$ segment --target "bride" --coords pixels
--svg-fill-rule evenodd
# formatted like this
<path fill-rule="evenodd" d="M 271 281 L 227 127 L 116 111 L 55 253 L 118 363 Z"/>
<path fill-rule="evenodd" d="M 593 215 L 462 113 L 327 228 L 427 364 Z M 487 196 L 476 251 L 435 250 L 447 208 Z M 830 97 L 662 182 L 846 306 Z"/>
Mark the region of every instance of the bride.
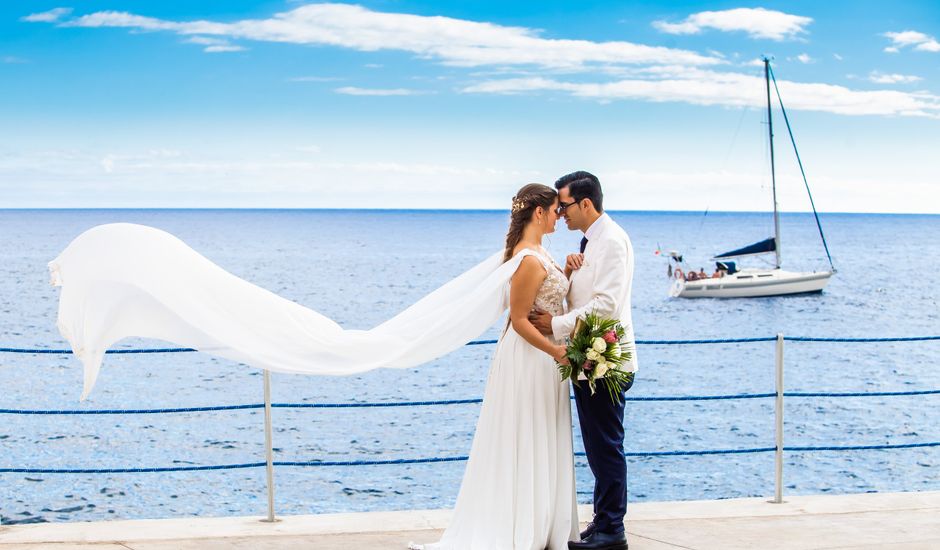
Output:
<path fill-rule="evenodd" d="M 554 361 L 564 361 L 565 347 L 541 334 L 527 318 L 534 306 L 558 316 L 563 313 L 569 282 L 541 245 L 543 236 L 555 230 L 558 202 L 556 191 L 541 184 L 528 184 L 513 197 L 511 220 L 503 258 L 505 262 L 520 254 L 525 254 L 511 278 L 509 293 L 509 322 L 498 342 L 486 384 L 481 410 L 464 476 L 451 522 L 439 543 L 409 548 L 428 550 L 497 549 L 566 550 L 568 540 L 578 540 L 569 391 L 568 383 L 561 383 Z"/>
<path fill-rule="evenodd" d="M 369 330 L 345 329 L 327 317 L 230 274 L 170 234 L 155 228 L 127 223 L 100 225 L 81 234 L 49 265 L 53 284 L 61 288 L 57 326 L 85 368 L 82 400 L 89 395 L 99 375 L 106 350 L 127 336 L 159 339 L 259 368 L 279 372 L 345 376 L 379 368 L 412 368 L 459 348 L 491 327 L 509 308 L 509 321 L 497 345 L 468 462 L 451 523 L 440 541 L 427 547 L 437 550 L 480 549 L 565 549 L 569 540 L 578 540 L 569 387 L 559 376 L 554 360 L 564 360 L 564 346 L 543 336 L 527 319 L 533 306 L 557 316 L 563 312 L 569 282 L 541 245 L 543 235 L 553 232 L 558 216 L 557 191 L 541 184 L 528 184 L 513 197 L 511 219 L 505 249 L 463 273 L 387 321 Z"/>

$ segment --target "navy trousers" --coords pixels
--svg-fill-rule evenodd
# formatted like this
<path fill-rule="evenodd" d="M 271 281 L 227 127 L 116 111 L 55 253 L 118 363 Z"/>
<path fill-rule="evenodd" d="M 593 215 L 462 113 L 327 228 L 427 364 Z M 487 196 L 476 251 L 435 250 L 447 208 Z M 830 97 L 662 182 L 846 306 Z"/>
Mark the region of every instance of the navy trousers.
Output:
<path fill-rule="evenodd" d="M 612 400 L 606 386 L 606 381 L 598 381 L 596 385 L 596 393 L 592 396 L 587 381 L 580 381 L 573 387 L 586 456 L 595 479 L 594 496 L 594 523 L 597 530 L 604 533 L 615 534 L 624 531 L 623 520 L 626 512 L 627 502 L 627 467 L 623 449 L 624 437 L 624 427 L 623 423 L 625 402 L 623 393 L 618 404 Z M 625 393 L 629 386 L 624 389 Z"/>

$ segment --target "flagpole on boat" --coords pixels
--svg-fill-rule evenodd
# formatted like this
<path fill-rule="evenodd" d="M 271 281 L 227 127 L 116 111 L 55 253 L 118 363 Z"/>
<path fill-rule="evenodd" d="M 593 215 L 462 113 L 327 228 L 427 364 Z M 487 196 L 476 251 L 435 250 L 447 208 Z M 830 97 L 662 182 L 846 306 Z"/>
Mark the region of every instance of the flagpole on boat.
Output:
<path fill-rule="evenodd" d="M 778 270 L 781 266 L 781 252 L 780 233 L 779 216 L 775 180 L 775 165 L 773 141 L 773 129 L 771 105 L 771 99 L 769 69 L 769 57 L 763 56 L 763 63 L 764 61 L 767 101 L 767 108 L 769 137 L 770 159 L 772 183 L 774 214 L 774 226 L 775 232 L 774 237 L 776 264 Z"/>

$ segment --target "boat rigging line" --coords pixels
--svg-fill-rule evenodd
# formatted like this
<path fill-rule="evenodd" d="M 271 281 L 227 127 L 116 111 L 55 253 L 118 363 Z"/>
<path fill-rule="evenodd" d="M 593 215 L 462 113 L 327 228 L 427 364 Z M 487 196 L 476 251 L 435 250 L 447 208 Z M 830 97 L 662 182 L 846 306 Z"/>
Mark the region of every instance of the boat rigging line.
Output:
<path fill-rule="evenodd" d="M 833 273 L 836 272 L 826 241 L 818 214 L 815 208 L 813 198 L 807 180 L 803 166 L 785 108 L 784 107 L 777 83 L 772 69 L 768 62 L 767 68 L 774 85 L 779 104 L 783 115 L 798 164 L 811 205 L 824 248 Z"/>

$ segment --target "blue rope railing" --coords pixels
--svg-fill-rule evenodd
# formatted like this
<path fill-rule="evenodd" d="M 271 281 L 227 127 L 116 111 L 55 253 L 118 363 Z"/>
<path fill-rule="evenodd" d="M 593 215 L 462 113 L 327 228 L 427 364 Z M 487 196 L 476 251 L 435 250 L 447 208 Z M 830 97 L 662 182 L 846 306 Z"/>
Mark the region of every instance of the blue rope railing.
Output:
<path fill-rule="evenodd" d="M 784 397 L 872 397 L 895 396 L 904 396 L 927 395 L 940 394 L 940 390 L 915 390 L 913 391 L 894 391 L 858 392 L 783 392 Z"/>
<path fill-rule="evenodd" d="M 190 348 L 144 348 L 140 349 L 117 349 L 107 350 L 105 354 L 135 354 L 196 352 L 197 350 Z M 73 351 L 69 349 L 54 349 L 32 348 L 17 348 L 1 347 L 0 353 L 14 353 L 37 354 L 57 354 L 64 355 L 73 354 Z"/>
<path fill-rule="evenodd" d="M 714 339 L 700 339 L 678 340 L 638 340 L 634 343 L 638 345 L 696 345 L 713 344 L 736 343 L 746 343 L 772 341 L 776 340 L 775 336 L 769 337 L 736 338 Z"/>
<path fill-rule="evenodd" d="M 834 446 L 785 446 L 783 451 L 796 452 L 840 451 L 871 450 L 880 450 L 901 449 L 931 447 L 936 447 L 940 446 L 940 442 L 924 442 L 922 443 L 896 444 L 862 445 Z"/>
<path fill-rule="evenodd" d="M 266 462 L 253 462 L 236 464 L 199 466 L 181 466 L 142 468 L 54 469 L 28 468 L 0 468 L 0 473 L 39 474 L 109 474 L 132 473 L 156 473 L 260 468 L 265 466 Z M 422 464 L 467 461 L 469 456 L 465 456 L 392 459 L 378 460 L 322 461 L 273 461 L 273 467 L 330 467 Z M 774 452 L 776 447 L 760 447 L 756 448 L 668 451 L 624 452 L 625 456 L 631 458 L 749 454 Z M 789 452 L 812 452 L 907 449 L 912 448 L 940 447 L 940 442 L 926 442 L 922 443 L 836 446 L 785 446 L 783 450 Z M 575 452 L 574 456 L 583 458 L 587 455 L 583 452 Z"/>
<path fill-rule="evenodd" d="M 224 470 L 252 468 L 267 466 L 265 462 L 219 465 L 140 468 L 111 468 L 83 469 L 51 469 L 29 468 L 0 468 L 0 473 L 43 474 L 110 474 L 133 473 L 155 473 Z"/>
<path fill-rule="evenodd" d="M 773 341 L 777 337 L 756 337 L 754 338 L 723 339 L 681 340 L 639 340 L 634 343 L 638 345 L 680 345 L 703 344 L 738 343 Z M 105 354 L 135 354 L 158 353 L 183 353 L 199 351 L 192 348 L 143 348 L 141 349 L 119 349 L 107 350 Z M 0 347 L 0 353 L 41 354 L 60 354 L 65 355 L 74 353 L 69 349 L 18 348 L 6 347 Z M 467 342 L 466 346 L 496 344 L 498 340 L 478 340 Z"/>
<path fill-rule="evenodd" d="M 224 470 L 265 467 L 265 462 L 199 466 L 179 466 L 147 468 L 51 469 L 29 468 L 0 468 L 0 473 L 65 474 L 94 474 L 149 473 Z M 37 415 L 84 415 L 181 413 L 257 409 L 263 408 L 264 404 L 245 404 L 201 407 L 145 409 L 51 410 L 0 409 L 0 414 Z M 407 407 L 482 403 L 481 398 L 429 401 L 371 402 L 355 403 L 274 403 L 272 408 L 350 408 L 373 407 Z M 310 467 L 415 464 L 466 461 L 467 456 L 402 459 L 332 461 L 274 461 L 273 466 L 291 466 Z M 777 451 L 775 447 L 757 447 L 759 448 L 625 452 L 626 457 L 662 457 L 765 453 Z M 835 446 L 786 446 L 781 450 L 791 452 L 813 452 L 923 448 L 940 446 L 940 442 L 922 442 L 921 443 Z M 751 393 L 745 394 L 684 396 L 652 396 L 624 397 L 628 401 L 643 402 L 759 399 L 776 397 L 776 393 Z M 913 390 L 878 392 L 784 392 L 783 397 L 862 397 L 931 395 L 940 394 L 940 390 Z M 799 342 L 904 342 L 940 340 L 940 336 L 884 338 L 825 338 L 784 336 L 784 340 Z M 738 343 L 774 341 L 777 337 L 758 337 L 730 339 L 667 340 L 637 340 L 637 345 L 684 345 Z M 109 349 L 108 354 L 176 353 L 197 351 L 190 348 Z M 2 353 L 71 354 L 72 350 L 56 349 L 0 348 Z M 467 345 L 495 344 L 496 340 L 471 341 Z M 585 453 L 576 451 L 575 456 L 584 457 Z"/>
<path fill-rule="evenodd" d="M 265 404 L 246 404 L 242 405 L 214 406 L 180 408 L 144 409 L 106 409 L 84 410 L 59 409 L 45 410 L 13 409 L 0 409 L 0 414 L 35 415 L 108 415 L 141 414 L 184 413 L 233 410 L 262 409 Z"/>
<path fill-rule="evenodd" d="M 885 342 L 907 342 L 940 340 L 940 335 L 936 336 L 898 337 L 870 338 L 837 338 L 784 336 L 784 340 L 796 342 L 864 343 Z M 704 339 L 674 340 L 636 340 L 635 345 L 694 345 L 761 342 L 776 341 L 776 335 L 767 337 Z M 105 351 L 109 354 L 136 354 L 159 353 L 185 353 L 199 351 L 191 348 L 143 348 L 141 349 L 117 349 Z M 43 354 L 73 354 L 72 350 L 65 349 L 23 348 L 0 347 L 0 353 Z M 497 343 L 497 340 L 478 340 L 469 342 L 466 346 L 493 344 Z"/>
<path fill-rule="evenodd" d="M 888 342 L 903 342 L 926 341 L 931 341 L 940 340 L 940 336 L 897 337 L 867 338 L 837 338 L 815 337 L 784 336 L 784 340 L 796 342 L 820 342 L 843 343 L 865 343 Z"/>
<path fill-rule="evenodd" d="M 234 410 L 262 409 L 264 404 L 253 404 L 175 408 L 147 409 L 104 409 L 82 410 L 58 409 L 47 410 L 33 409 L 0 409 L 0 414 L 31 415 L 107 415 L 140 414 L 186 413 Z M 433 406 L 482 403 L 482 398 L 429 401 L 414 401 L 331 403 L 272 403 L 272 408 L 296 409 L 317 408 L 365 408 Z M 775 393 L 684 396 L 625 396 L 624 401 L 641 402 L 658 402 L 755 399 L 772 398 L 776 397 Z M 940 394 L 939 390 L 928 390 L 863 392 L 783 392 L 784 397 L 806 398 L 811 397 L 875 397 L 898 396 L 935 395 Z"/>

